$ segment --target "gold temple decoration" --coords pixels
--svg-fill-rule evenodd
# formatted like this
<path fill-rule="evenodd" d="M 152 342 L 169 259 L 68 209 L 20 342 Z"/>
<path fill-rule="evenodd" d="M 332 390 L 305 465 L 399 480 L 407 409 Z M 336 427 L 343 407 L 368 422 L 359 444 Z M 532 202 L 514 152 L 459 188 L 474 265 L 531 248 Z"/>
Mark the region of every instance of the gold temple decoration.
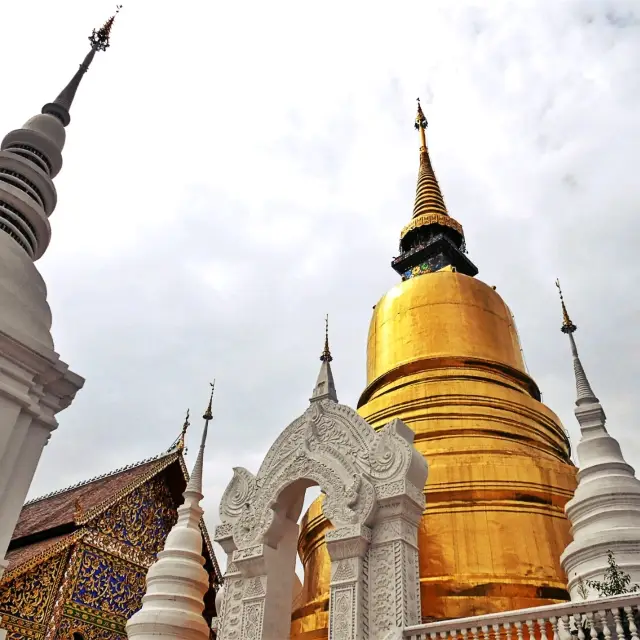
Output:
<path fill-rule="evenodd" d="M 421 603 L 423 620 L 444 620 L 545 605 L 570 599 L 559 556 L 571 540 L 570 525 L 563 508 L 576 489 L 576 468 L 571 462 L 570 442 L 557 415 L 541 402 L 539 387 L 527 372 L 512 313 L 496 290 L 478 279 L 447 268 L 426 276 L 404 279 L 374 305 L 367 346 L 367 385 L 358 401 L 358 412 L 376 431 L 397 417 L 415 432 L 415 446 L 429 462 L 429 478 L 424 489 L 427 503 L 418 535 Z M 333 527 L 322 512 L 323 495 L 311 504 L 301 522 L 297 549 L 304 568 L 304 585 L 292 609 L 291 640 L 325 640 L 328 635 L 328 600 L 331 578 L 325 535 Z M 431 223 L 452 228 L 462 233 L 462 227 L 448 215 L 430 162 L 426 144 L 426 119 L 419 105 L 416 121 L 422 144 L 414 217 L 402 234 Z M 522 536 L 521 531 L 533 532 L 534 538 Z M 574 326 L 566 315 L 567 326 Z"/>
<path fill-rule="evenodd" d="M 419 99 L 418 100 L 418 109 L 415 121 L 415 128 L 419 130 L 421 143 L 420 154 L 420 164 L 415 203 L 413 213 L 413 219 L 417 218 L 424 214 L 435 213 L 443 215 L 448 215 L 444 200 L 431 163 L 426 142 L 426 136 L 427 120 L 422 110 Z"/>
<path fill-rule="evenodd" d="M 185 419 L 180 436 L 179 437 L 175 448 L 178 451 L 185 451 L 185 441 L 186 433 L 190 424 L 189 419 L 190 415 L 190 411 L 191 410 L 187 409 Z"/>
<path fill-rule="evenodd" d="M 330 350 L 329 346 L 328 327 L 328 313 L 325 318 L 325 339 L 324 348 L 320 360 L 324 362 L 331 362 L 333 359 Z"/>
<path fill-rule="evenodd" d="M 419 131 L 421 144 L 420 151 L 420 161 L 415 202 L 411 222 L 404 227 L 401 232 L 401 239 L 413 229 L 430 224 L 438 224 L 453 228 L 463 236 L 462 226 L 455 220 L 449 216 L 439 184 L 436 177 L 431 163 L 426 141 L 426 130 L 428 123 L 418 98 L 418 108 L 414 126 Z"/>
<path fill-rule="evenodd" d="M 576 331 L 577 327 L 571 320 L 568 313 L 565 303 L 562 291 L 558 278 L 555 283 L 558 289 L 561 302 L 563 318 L 563 324 L 561 330 L 564 333 L 570 334 Z"/>
<path fill-rule="evenodd" d="M 211 384 L 210 382 L 211 391 L 209 400 L 207 408 L 203 414 L 203 418 L 205 421 L 209 421 L 213 419 L 212 410 L 212 402 L 215 389 L 215 379 Z"/>
<path fill-rule="evenodd" d="M 77 523 L 81 520 L 83 512 L 83 508 L 79 497 L 74 500 L 74 521 Z"/>

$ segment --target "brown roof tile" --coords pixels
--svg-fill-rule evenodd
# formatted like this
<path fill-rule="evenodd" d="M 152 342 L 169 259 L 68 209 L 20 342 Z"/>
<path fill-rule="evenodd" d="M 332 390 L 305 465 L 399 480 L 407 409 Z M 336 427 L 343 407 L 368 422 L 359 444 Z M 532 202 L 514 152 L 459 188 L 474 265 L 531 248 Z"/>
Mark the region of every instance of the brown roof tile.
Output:
<path fill-rule="evenodd" d="M 66 534 L 68 535 L 58 536 L 7 552 L 6 558 L 8 562 L 6 572 L 7 574 L 17 567 L 27 562 L 40 553 L 44 553 L 48 549 L 62 540 L 71 538 L 74 534 Z"/>
<path fill-rule="evenodd" d="M 9 564 L 5 577 L 15 568 L 25 564 L 54 545 L 77 534 L 71 529 L 63 535 L 55 535 L 54 528 L 66 525 L 73 526 L 76 507 L 78 500 L 83 514 L 112 498 L 119 492 L 154 474 L 154 470 L 173 469 L 169 477 L 178 498 L 186 485 L 188 474 L 183 457 L 173 450 L 167 453 L 113 472 L 27 502 L 23 508 L 11 542 L 11 546 L 16 547 L 8 552 L 7 557 Z M 208 558 L 211 562 L 217 581 L 221 580 L 221 574 L 206 527 L 203 522 L 203 533 Z M 34 539 L 28 539 L 36 534 L 42 534 Z M 49 530 L 53 537 L 46 537 Z"/>
<path fill-rule="evenodd" d="M 67 524 L 73 524 L 76 501 L 79 501 L 83 512 L 87 511 L 113 495 L 150 471 L 154 465 L 162 464 L 157 458 L 109 475 L 104 476 L 46 497 L 29 502 L 24 506 L 12 538 L 12 542 L 24 537 L 29 536 Z"/>

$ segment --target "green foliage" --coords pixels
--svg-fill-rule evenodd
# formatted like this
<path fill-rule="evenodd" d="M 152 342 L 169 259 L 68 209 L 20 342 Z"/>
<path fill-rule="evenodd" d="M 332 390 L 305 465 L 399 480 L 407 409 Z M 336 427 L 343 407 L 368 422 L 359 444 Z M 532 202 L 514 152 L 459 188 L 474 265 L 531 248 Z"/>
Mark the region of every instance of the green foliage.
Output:
<path fill-rule="evenodd" d="M 587 600 L 589 596 L 589 589 L 587 585 L 581 577 L 578 580 L 578 589 L 577 587 L 578 594 L 583 600 Z"/>
<path fill-rule="evenodd" d="M 587 585 L 591 588 L 595 589 L 601 597 L 613 596 L 636 592 L 640 591 L 640 585 L 636 584 L 631 585 L 631 576 L 620 569 L 617 564 L 615 558 L 612 552 L 608 550 L 607 555 L 609 565 L 605 573 L 603 581 L 587 581 Z"/>

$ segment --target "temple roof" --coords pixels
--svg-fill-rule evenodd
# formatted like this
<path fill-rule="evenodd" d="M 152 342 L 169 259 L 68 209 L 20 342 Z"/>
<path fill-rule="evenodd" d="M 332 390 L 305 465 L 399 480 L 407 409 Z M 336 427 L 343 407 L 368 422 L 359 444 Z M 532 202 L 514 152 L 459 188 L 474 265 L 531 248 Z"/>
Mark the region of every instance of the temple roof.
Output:
<path fill-rule="evenodd" d="M 12 541 L 64 525 L 74 523 L 78 505 L 81 513 L 86 513 L 94 510 L 103 503 L 139 481 L 145 481 L 150 478 L 177 459 L 177 454 L 173 453 L 125 467 L 91 479 L 27 502 L 23 508 L 12 538 Z"/>
<path fill-rule="evenodd" d="M 74 542 L 83 532 L 82 526 L 112 506 L 125 496 L 160 473 L 171 468 L 176 471 L 171 477 L 176 478 L 174 492 L 179 504 L 181 494 L 186 486 L 189 476 L 182 453 L 182 447 L 176 447 L 153 458 L 147 459 L 90 479 L 26 502 L 20 516 L 6 556 L 9 565 L 3 577 L 4 582 L 13 574 L 46 559 Z M 221 574 L 206 527 L 202 522 L 202 533 L 218 584 L 221 580 Z"/>
<path fill-rule="evenodd" d="M 27 546 L 21 547 L 7 553 L 6 558 L 8 562 L 7 573 L 27 563 L 31 564 L 31 560 L 36 559 L 37 556 L 47 556 L 49 557 L 69 544 L 73 543 L 77 536 L 73 533 L 60 536 L 55 536 Z"/>

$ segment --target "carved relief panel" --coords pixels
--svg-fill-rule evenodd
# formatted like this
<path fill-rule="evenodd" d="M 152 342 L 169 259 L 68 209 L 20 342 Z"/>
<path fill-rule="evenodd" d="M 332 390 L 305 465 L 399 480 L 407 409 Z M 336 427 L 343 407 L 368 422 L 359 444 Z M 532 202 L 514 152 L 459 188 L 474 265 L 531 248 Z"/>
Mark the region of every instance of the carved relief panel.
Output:
<path fill-rule="evenodd" d="M 291 588 L 282 588 L 283 576 L 295 554 L 295 544 L 290 541 L 306 486 L 317 484 L 326 495 L 323 505 L 324 514 L 336 528 L 326 535 L 331 560 L 330 623 L 330 640 L 382 640 L 405 625 L 418 623 L 420 609 L 416 546 L 418 524 L 424 505 L 423 487 L 427 476 L 426 462 L 413 446 L 413 432 L 399 420 L 394 420 L 377 433 L 352 409 L 329 400 L 312 401 L 308 410 L 281 434 L 269 451 L 257 475 L 241 468 L 234 469 L 234 476 L 223 496 L 220 509 L 222 523 L 216 530 L 215 538 L 224 548 L 234 572 L 228 575 L 218 621 L 218 640 L 280 640 L 291 616 Z"/>
<path fill-rule="evenodd" d="M 130 546 L 134 546 L 145 553 L 155 555 L 162 549 L 167 535 L 177 520 L 177 507 L 165 482 L 162 477 L 154 477 L 123 498 L 89 525 L 101 533 Z"/>
<path fill-rule="evenodd" d="M 67 628 L 80 623 L 91 628 L 92 637 L 101 638 L 103 632 L 126 637 L 125 630 L 126 622 L 141 606 L 146 587 L 146 569 L 117 558 L 90 546 L 82 545 L 76 573 L 70 577 L 69 593 L 63 604 L 63 617 L 58 629 Z M 58 637 L 64 637 L 58 630 Z"/>
<path fill-rule="evenodd" d="M 0 593 L 0 611 L 3 621 L 3 625 L 8 631 L 8 638 L 32 638 L 39 639 L 43 637 L 49 620 L 67 560 L 69 551 L 64 551 L 29 570 L 2 586 Z"/>

